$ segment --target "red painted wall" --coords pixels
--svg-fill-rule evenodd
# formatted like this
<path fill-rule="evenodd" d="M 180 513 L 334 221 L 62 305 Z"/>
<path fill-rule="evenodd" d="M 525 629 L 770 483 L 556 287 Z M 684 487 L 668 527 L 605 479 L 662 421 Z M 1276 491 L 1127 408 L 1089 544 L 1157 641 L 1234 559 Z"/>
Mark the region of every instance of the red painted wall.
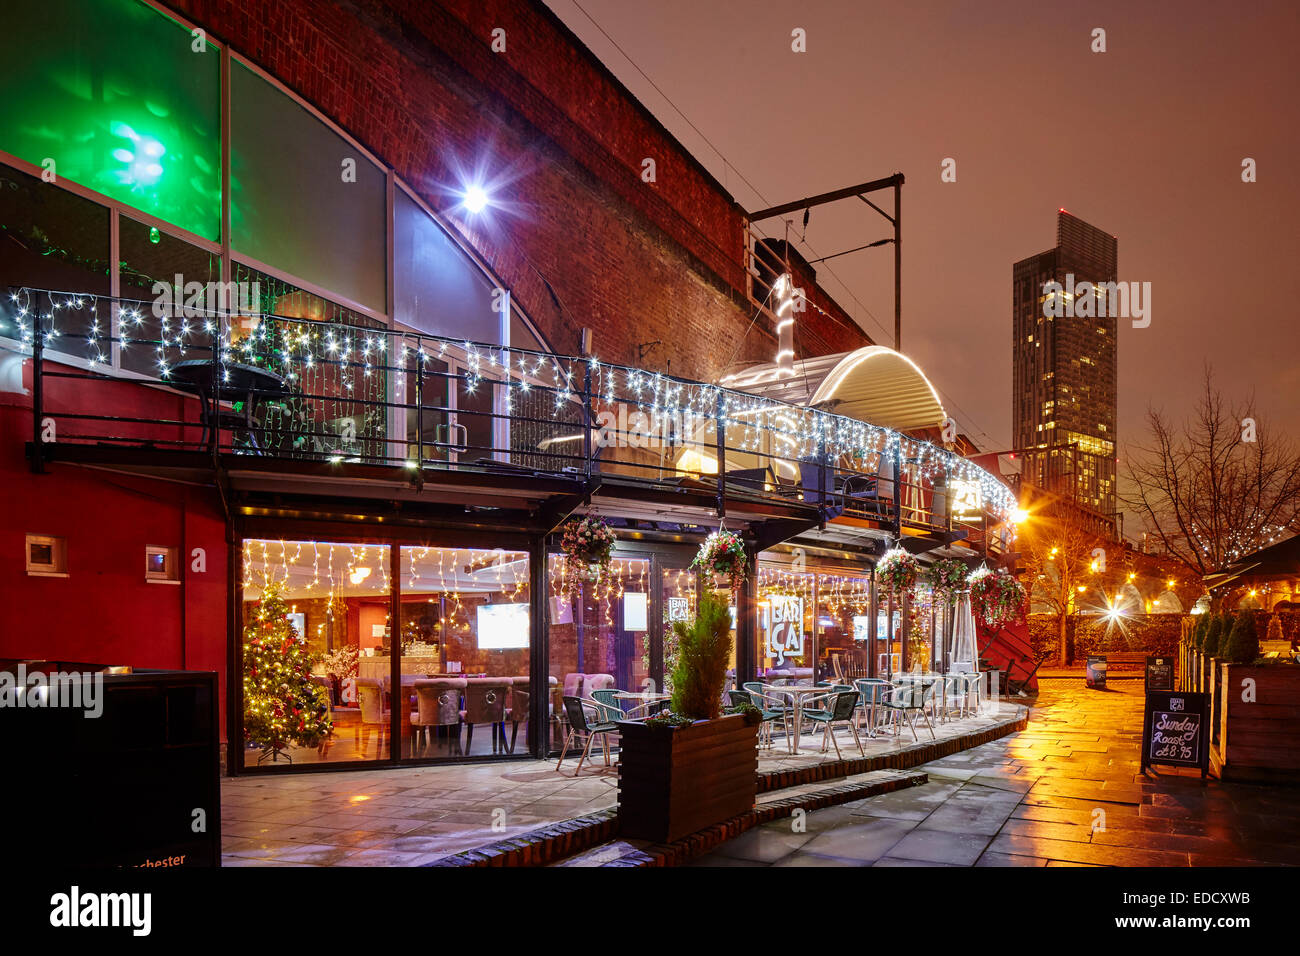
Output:
<path fill-rule="evenodd" d="M 24 361 L 23 386 L 28 393 L 0 392 L 0 491 L 6 503 L 0 518 L 0 657 L 39 658 L 146 667 L 214 670 L 220 674 L 223 739 L 225 706 L 227 557 L 225 522 L 214 492 L 207 489 L 54 463 L 45 474 L 33 474 L 25 457 L 25 445 L 31 438 L 30 359 Z M 86 399 L 81 409 L 112 407 L 125 416 L 152 406 L 160 418 L 173 413 L 180 399 L 170 393 L 120 383 L 76 384 Z M 68 578 L 30 576 L 26 573 L 25 534 L 51 534 L 66 539 Z M 179 548 L 181 584 L 147 583 L 143 559 L 148 545 Z M 50 411 L 68 402 L 68 385 L 51 384 Z M 193 570 L 193 549 L 205 551 L 206 571 Z M 75 432 L 75 422 L 57 425 L 66 438 Z"/>

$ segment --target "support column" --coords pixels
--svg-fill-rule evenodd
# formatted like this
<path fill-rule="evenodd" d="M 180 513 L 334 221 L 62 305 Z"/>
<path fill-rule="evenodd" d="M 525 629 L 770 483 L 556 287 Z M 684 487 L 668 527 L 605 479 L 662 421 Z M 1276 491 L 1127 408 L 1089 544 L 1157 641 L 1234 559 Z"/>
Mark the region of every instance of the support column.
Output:
<path fill-rule="evenodd" d="M 758 586 L 757 573 L 757 554 L 747 546 L 746 579 L 737 596 L 736 661 L 736 686 L 757 679 L 757 638 L 756 615 Z"/>

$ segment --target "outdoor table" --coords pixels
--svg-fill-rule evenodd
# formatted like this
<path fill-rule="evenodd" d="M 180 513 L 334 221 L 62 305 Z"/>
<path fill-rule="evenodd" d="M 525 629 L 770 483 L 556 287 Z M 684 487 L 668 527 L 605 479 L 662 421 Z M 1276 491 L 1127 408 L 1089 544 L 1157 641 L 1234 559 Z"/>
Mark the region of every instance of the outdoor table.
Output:
<path fill-rule="evenodd" d="M 798 754 L 801 734 L 801 722 L 805 696 L 821 696 L 834 692 L 830 686 L 763 684 L 763 693 L 768 696 L 788 695 L 792 698 L 794 722 L 792 753 Z"/>
<path fill-rule="evenodd" d="M 640 702 L 628 712 L 629 718 L 639 710 L 647 709 L 654 704 L 672 699 L 670 694 L 651 692 L 639 692 L 619 691 L 613 695 L 616 700 L 623 701 L 636 701 Z"/>
<path fill-rule="evenodd" d="M 252 448 L 261 451 L 255 436 L 255 410 L 259 401 L 265 398 L 282 397 L 288 395 L 288 382 L 280 375 L 267 369 L 228 361 L 215 369 L 213 359 L 194 359 L 176 363 L 169 370 L 167 382 L 177 389 L 197 395 L 206 412 L 207 424 L 200 443 L 206 443 L 207 428 L 221 428 L 220 402 L 244 402 L 243 427 Z"/>

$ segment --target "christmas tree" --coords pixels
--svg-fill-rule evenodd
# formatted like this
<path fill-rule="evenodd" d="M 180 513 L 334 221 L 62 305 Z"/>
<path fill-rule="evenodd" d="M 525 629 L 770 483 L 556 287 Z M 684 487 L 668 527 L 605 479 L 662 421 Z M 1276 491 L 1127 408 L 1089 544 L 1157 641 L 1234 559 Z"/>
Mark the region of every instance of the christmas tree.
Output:
<path fill-rule="evenodd" d="M 290 744 L 306 747 L 318 747 L 332 732 L 328 692 L 309 678 L 314 659 L 305 639 L 290 622 L 278 583 L 268 583 L 244 631 L 244 731 L 246 740 L 261 747 L 264 755 L 275 757 Z"/>

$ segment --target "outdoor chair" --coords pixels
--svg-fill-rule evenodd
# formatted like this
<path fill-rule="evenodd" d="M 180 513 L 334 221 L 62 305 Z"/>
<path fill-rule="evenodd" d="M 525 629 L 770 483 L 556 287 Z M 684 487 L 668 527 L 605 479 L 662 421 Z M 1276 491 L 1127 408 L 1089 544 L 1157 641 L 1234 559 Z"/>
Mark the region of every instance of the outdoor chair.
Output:
<path fill-rule="evenodd" d="M 924 707 L 934 698 L 935 683 L 907 683 L 896 685 L 890 699 L 885 702 L 885 706 L 894 722 L 896 735 L 902 733 L 898 726 L 905 720 L 910 720 L 909 725 L 915 740 L 919 740 L 915 728 L 916 714 L 921 714 L 932 736 L 935 740 L 933 725 Z"/>
<path fill-rule="evenodd" d="M 823 754 L 827 749 L 827 737 L 834 746 L 838 759 L 843 759 L 834 731 L 834 725 L 842 723 L 848 725 L 853 734 L 861 755 L 866 757 L 853 718 L 858 700 L 858 693 L 852 689 L 838 690 L 831 694 L 812 699 L 809 703 L 821 702 L 827 705 L 823 708 L 803 709 L 802 718 L 823 726 Z"/>
<path fill-rule="evenodd" d="M 865 678 L 854 682 L 862 703 L 863 715 L 866 719 L 868 736 L 875 737 L 882 718 L 886 712 L 884 706 L 894 689 L 894 685 L 885 680 Z"/>
<path fill-rule="evenodd" d="M 760 727 L 759 746 L 763 746 L 764 739 L 769 750 L 773 748 L 772 735 L 772 727 L 777 720 L 781 721 L 788 750 L 792 744 L 788 721 L 789 717 L 788 707 L 757 691 L 750 690 L 750 686 L 757 687 L 761 685 L 747 684 L 744 691 L 728 691 L 732 707 L 749 704 L 759 709 L 762 715 Z"/>
<path fill-rule="evenodd" d="M 589 722 L 583 700 L 577 697 L 565 696 L 562 701 L 569 723 L 569 728 L 556 769 L 560 771 L 570 745 L 577 736 L 586 736 L 586 743 L 575 772 L 575 777 L 580 773 L 582 765 L 589 756 L 591 747 L 596 735 L 603 735 L 603 749 L 606 767 L 610 766 L 610 748 L 608 734 L 618 731 L 615 723 L 609 721 Z"/>
<path fill-rule="evenodd" d="M 613 688 L 594 689 L 591 694 L 591 698 L 598 709 L 596 716 L 599 721 L 616 721 L 624 719 L 625 715 L 620 702 L 615 695 L 621 692 Z"/>

